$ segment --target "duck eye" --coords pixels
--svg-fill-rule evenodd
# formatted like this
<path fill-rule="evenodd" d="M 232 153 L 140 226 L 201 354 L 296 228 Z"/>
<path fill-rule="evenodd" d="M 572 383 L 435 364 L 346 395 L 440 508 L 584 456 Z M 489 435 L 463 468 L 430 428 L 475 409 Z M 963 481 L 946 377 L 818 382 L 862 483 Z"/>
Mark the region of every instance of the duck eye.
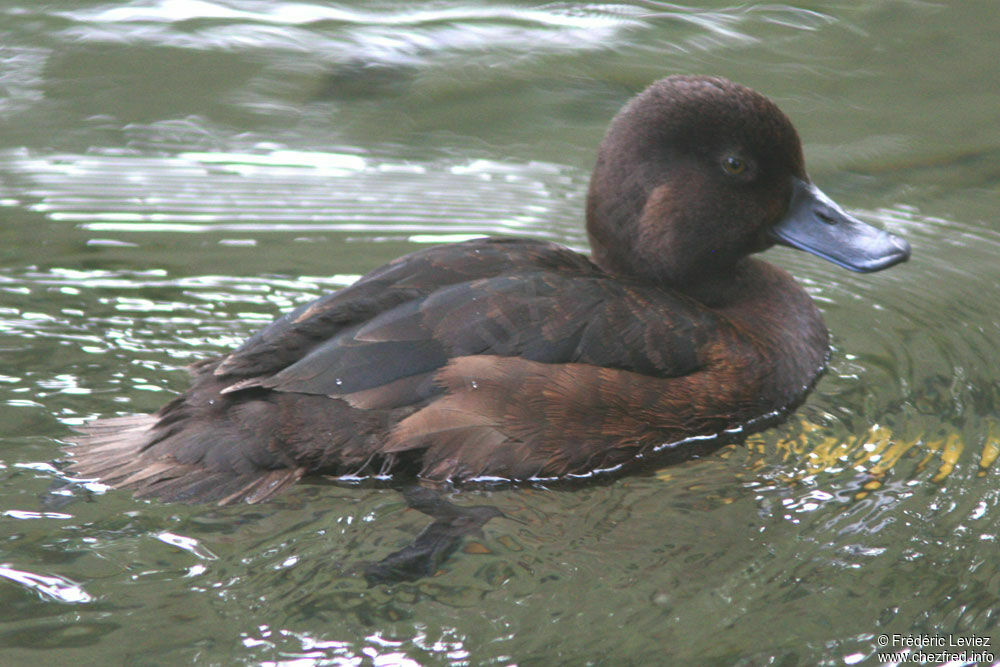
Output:
<path fill-rule="evenodd" d="M 726 172 L 731 175 L 740 175 L 746 170 L 747 166 L 746 162 L 742 159 L 732 155 L 730 155 L 723 158 L 722 165 Z"/>

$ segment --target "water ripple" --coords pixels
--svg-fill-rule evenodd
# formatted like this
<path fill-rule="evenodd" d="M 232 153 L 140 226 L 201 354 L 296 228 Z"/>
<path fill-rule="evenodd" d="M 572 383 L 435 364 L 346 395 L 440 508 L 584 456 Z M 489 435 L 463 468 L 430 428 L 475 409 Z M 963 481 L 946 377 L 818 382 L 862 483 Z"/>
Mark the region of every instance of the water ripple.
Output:
<path fill-rule="evenodd" d="M 585 7 L 568 3 L 557 3 L 535 7 L 442 5 L 418 8 L 405 4 L 373 9 L 359 9 L 324 3 L 284 3 L 242 2 L 239 7 L 199 0 L 162 0 L 158 2 L 119 7 L 71 10 L 54 14 L 72 23 L 62 34 L 84 41 L 130 41 L 203 49 L 280 49 L 312 53 L 351 53 L 347 60 L 411 63 L 437 52 L 479 51 L 500 48 L 529 49 L 534 52 L 605 48 L 621 31 L 642 25 L 639 8 L 628 5 L 596 5 Z"/>
<path fill-rule="evenodd" d="M 94 599 L 79 585 L 65 578 L 53 575 L 43 575 L 24 570 L 15 569 L 8 564 L 0 564 L 0 577 L 4 578 L 35 592 L 42 598 L 65 603 L 87 603 Z"/>
<path fill-rule="evenodd" d="M 217 560 L 218 557 L 202 544 L 198 539 L 165 531 L 153 535 L 154 537 L 162 542 L 176 547 L 194 555 L 201 560 Z"/>
<path fill-rule="evenodd" d="M 669 26 L 664 40 L 656 40 L 655 49 L 674 51 L 709 51 L 761 43 L 769 26 L 783 32 L 811 32 L 845 23 L 818 11 L 778 4 L 717 9 L 654 1 L 598 4 L 555 3 L 533 6 L 445 3 L 416 7 L 405 2 L 364 9 L 329 3 L 210 2 L 205 0 L 162 0 L 155 2 L 48 12 L 45 16 L 60 19 L 59 37 L 77 42 L 124 43 L 244 52 L 248 49 L 292 52 L 344 64 L 415 66 L 434 58 L 503 51 L 516 57 L 598 50 L 613 50 L 630 45 L 629 34 Z M 12 21 L 38 20 L 36 12 L 18 12 L 7 16 Z"/>
<path fill-rule="evenodd" d="M 498 231 L 547 238 L 563 238 L 579 225 L 558 203 L 582 189 L 582 175 L 557 165 L 542 163 L 508 163 L 479 159 L 450 163 L 391 162 L 353 153 L 262 149 L 252 152 L 188 152 L 162 157 L 107 151 L 85 155 L 41 154 L 20 148 L 0 155 L 11 184 L 0 191 L 9 206 L 22 205 L 53 220 L 79 223 L 82 229 L 106 232 L 203 232 L 390 231 L 423 236 L 442 231 L 443 222 L 449 234 L 490 234 Z M 583 241 L 578 228 L 574 236 Z"/>

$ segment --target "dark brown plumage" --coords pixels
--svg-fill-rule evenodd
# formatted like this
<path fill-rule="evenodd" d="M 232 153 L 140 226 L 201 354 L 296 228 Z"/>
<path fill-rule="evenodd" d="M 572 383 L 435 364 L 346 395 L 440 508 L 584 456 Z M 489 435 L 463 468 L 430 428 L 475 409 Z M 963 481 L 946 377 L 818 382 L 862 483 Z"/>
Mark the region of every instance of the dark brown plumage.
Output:
<path fill-rule="evenodd" d="M 430 481 L 558 477 L 614 467 L 667 443 L 718 433 L 783 409 L 801 398 L 826 363 L 828 334 L 812 301 L 785 271 L 748 256 L 778 242 L 798 246 L 856 270 L 878 270 L 908 257 L 906 243 L 851 218 L 808 182 L 797 135 L 789 120 L 766 97 L 728 81 L 704 77 L 670 77 L 652 85 L 617 114 L 601 146 L 588 197 L 587 220 L 593 260 L 554 244 L 522 239 L 485 239 L 431 248 L 397 259 L 342 290 L 294 310 L 262 330 L 229 355 L 194 365 L 192 387 L 155 414 L 100 420 L 84 425 L 71 451 L 77 473 L 165 500 L 255 502 L 274 495 L 306 474 L 351 475 L 411 471 Z"/>

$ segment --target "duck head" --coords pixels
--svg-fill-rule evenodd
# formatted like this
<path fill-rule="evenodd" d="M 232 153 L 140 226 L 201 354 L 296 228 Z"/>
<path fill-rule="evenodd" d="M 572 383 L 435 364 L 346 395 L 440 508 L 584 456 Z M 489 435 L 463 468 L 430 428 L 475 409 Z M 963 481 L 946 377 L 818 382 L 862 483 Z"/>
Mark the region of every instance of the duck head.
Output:
<path fill-rule="evenodd" d="M 810 252 L 849 269 L 862 272 L 878 271 L 909 258 L 908 242 L 853 218 L 808 180 L 799 137 L 790 120 L 766 96 L 722 78 L 674 75 L 656 82 L 629 102 L 614 118 L 600 147 L 587 200 L 587 227 L 594 261 L 607 271 L 680 288 L 728 275 L 742 258 L 778 243 Z"/>

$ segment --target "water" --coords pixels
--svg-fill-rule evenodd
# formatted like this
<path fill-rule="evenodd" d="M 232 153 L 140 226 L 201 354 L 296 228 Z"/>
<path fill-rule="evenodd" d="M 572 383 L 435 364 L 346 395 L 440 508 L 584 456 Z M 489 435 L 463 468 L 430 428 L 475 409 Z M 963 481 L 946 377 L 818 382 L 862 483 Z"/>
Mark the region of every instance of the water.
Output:
<path fill-rule="evenodd" d="M 0 599 L 0 659 L 5 664 L 783 664 L 878 664 L 879 635 L 988 637 L 1000 642 L 998 407 L 994 359 L 997 339 L 1000 69 L 999 18 L 992 3 L 854 2 L 750 5 L 704 4 L 351 3 L 166 0 L 122 3 L 1 1 L 0 6 Z M 589 168 L 605 124 L 626 99 L 653 79 L 675 71 L 722 74 L 774 97 L 799 127 L 813 180 L 858 215 L 907 238 L 915 247 L 912 262 L 881 274 L 860 277 L 791 250 L 770 250 L 769 259 L 794 271 L 821 306 L 834 337 L 833 364 L 801 409 L 787 423 L 709 458 L 570 492 L 537 488 L 460 494 L 458 503 L 496 505 L 513 519 L 495 520 L 435 577 L 412 584 L 366 588 L 362 568 L 406 544 L 428 522 L 389 490 L 306 484 L 264 506 L 219 508 L 142 503 L 92 484 L 64 485 L 60 439 L 85 418 L 152 411 L 185 385 L 184 364 L 225 350 L 280 313 L 423 244 L 497 233 L 547 237 L 582 249 L 581 214 Z"/>

